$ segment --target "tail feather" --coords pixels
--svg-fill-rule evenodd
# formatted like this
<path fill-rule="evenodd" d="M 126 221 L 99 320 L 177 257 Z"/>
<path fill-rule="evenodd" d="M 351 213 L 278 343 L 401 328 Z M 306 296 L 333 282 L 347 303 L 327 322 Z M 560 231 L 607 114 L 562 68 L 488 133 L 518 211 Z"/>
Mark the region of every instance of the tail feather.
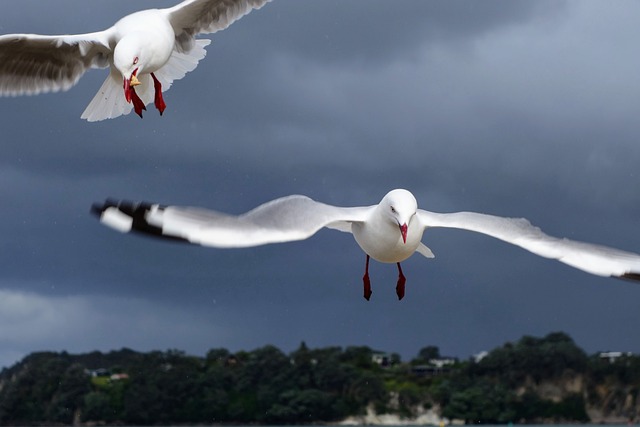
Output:
<path fill-rule="evenodd" d="M 123 91 L 123 83 L 119 73 L 112 70 L 105 80 L 100 88 L 92 100 L 88 105 L 82 114 L 81 118 L 91 122 L 113 118 L 131 113 L 132 105 L 126 102 Z"/>
<path fill-rule="evenodd" d="M 207 39 L 197 39 L 193 48 L 190 51 L 182 53 L 174 50 L 167 63 L 159 70 L 155 74 L 162 84 L 164 91 L 168 90 L 171 86 L 173 81 L 182 79 L 187 73 L 193 71 L 201 60 L 206 56 L 206 52 L 205 47 L 209 45 L 211 41 Z"/>
<path fill-rule="evenodd" d="M 154 96 L 155 92 L 151 76 L 147 74 L 142 74 L 144 75 L 139 76 L 140 85 L 136 86 L 135 90 L 138 95 L 143 102 L 145 106 L 146 106 L 154 101 Z M 163 92 L 165 89 L 163 86 Z"/>

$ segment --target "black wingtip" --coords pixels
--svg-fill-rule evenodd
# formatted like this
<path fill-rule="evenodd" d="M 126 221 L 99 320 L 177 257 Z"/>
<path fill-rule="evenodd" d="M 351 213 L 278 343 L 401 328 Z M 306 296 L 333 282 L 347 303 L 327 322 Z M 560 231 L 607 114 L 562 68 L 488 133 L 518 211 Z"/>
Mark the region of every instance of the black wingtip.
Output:
<path fill-rule="evenodd" d="M 110 208 L 115 208 L 125 215 L 131 217 L 131 229 L 130 231 L 144 235 L 161 238 L 165 240 L 180 242 L 190 242 L 182 237 L 165 234 L 162 227 L 150 224 L 147 220 L 147 213 L 156 205 L 161 212 L 166 207 L 145 201 L 141 202 L 135 202 L 128 200 L 120 200 L 109 198 L 103 203 L 95 203 L 91 206 L 90 213 L 100 218 L 105 211 Z"/>
<path fill-rule="evenodd" d="M 111 198 L 107 198 L 102 204 L 97 202 L 93 203 L 90 209 L 90 213 L 95 216 L 100 217 L 105 210 L 111 207 L 119 207 L 120 202 L 116 199 Z"/>
<path fill-rule="evenodd" d="M 632 281 L 639 282 L 640 282 L 640 273 L 636 273 L 630 272 L 632 273 L 626 273 L 621 276 L 619 276 L 619 278 Z"/>
<path fill-rule="evenodd" d="M 90 209 L 90 213 L 95 216 L 99 218 L 104 210 L 103 207 L 104 206 L 97 203 L 93 203 Z"/>

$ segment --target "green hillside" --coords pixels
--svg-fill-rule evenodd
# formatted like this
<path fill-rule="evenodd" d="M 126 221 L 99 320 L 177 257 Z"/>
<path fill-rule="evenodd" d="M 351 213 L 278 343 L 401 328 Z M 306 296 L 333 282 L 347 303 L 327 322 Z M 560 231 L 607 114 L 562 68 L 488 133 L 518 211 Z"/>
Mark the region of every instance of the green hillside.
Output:
<path fill-rule="evenodd" d="M 226 423 L 295 424 L 341 421 L 347 417 L 371 413 L 415 417 L 429 411 L 448 420 L 463 420 L 469 423 L 596 422 L 624 422 L 636 419 L 640 411 L 640 356 L 630 354 L 588 355 L 564 333 L 552 333 L 543 338 L 526 337 L 492 350 L 482 359 L 461 361 L 441 357 L 436 346 L 426 346 L 412 361 L 402 362 L 398 355 L 376 352 L 367 347 L 334 347 L 309 349 L 303 342 L 297 350 L 287 354 L 272 346 L 232 353 L 224 349 L 211 349 L 205 357 L 191 356 L 176 350 L 141 353 L 126 349 L 105 353 L 95 352 L 77 355 L 48 352 L 33 353 L 0 373 L 0 425 L 89 424 L 164 425 L 177 424 Z"/>

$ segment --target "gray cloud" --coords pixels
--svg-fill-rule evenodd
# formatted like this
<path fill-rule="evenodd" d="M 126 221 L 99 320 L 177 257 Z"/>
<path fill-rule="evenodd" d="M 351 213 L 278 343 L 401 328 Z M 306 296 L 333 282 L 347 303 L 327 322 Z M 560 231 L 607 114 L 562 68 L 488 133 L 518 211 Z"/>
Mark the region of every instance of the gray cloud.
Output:
<path fill-rule="evenodd" d="M 375 204 L 391 187 L 411 188 L 424 209 L 439 211 L 473 210 L 508 216 L 526 216 L 549 233 L 639 251 L 634 235 L 640 211 L 638 163 L 638 57 L 635 53 L 640 11 L 635 3 L 491 1 L 365 1 L 333 2 L 276 0 L 217 35 L 199 67 L 165 93 L 168 107 L 162 118 L 151 107 L 142 121 L 133 115 L 92 125 L 78 119 L 105 76 L 105 71 L 90 71 L 70 92 L 22 98 L 0 98 L 0 195 L 2 199 L 0 291 L 10 303 L 0 306 L 0 317 L 13 326 L 4 338 L 1 365 L 37 349 L 84 351 L 129 347 L 141 349 L 177 347 L 201 354 L 209 347 L 252 348 L 269 342 L 292 350 L 304 339 L 310 346 L 364 344 L 412 357 L 423 345 L 440 345 L 443 352 L 463 357 L 526 335 L 565 330 L 589 351 L 608 349 L 640 352 L 635 337 L 637 285 L 590 276 L 482 236 L 450 230 L 428 230 L 423 241 L 436 253 L 435 261 L 416 256 L 406 261 L 407 297 L 400 303 L 394 299 L 395 266 L 372 265 L 373 297 L 369 304 L 361 298 L 364 256 L 349 235 L 327 230 L 304 242 L 227 251 L 172 244 L 120 235 L 100 226 L 88 213 L 91 203 L 109 196 L 208 207 L 237 214 L 275 197 L 298 192 L 340 206 Z M 53 33 L 96 30 L 110 25 L 122 14 L 152 5 L 170 6 L 173 1 L 101 2 L 87 6 L 74 1 L 5 0 L 1 8 L 0 31 Z M 60 336 L 46 337 L 33 333 L 46 321 L 60 328 Z"/>

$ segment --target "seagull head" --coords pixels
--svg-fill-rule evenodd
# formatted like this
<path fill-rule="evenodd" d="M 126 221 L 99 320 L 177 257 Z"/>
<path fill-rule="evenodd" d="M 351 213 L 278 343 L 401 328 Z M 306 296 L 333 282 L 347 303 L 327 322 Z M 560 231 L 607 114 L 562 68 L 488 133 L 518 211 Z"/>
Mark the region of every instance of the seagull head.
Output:
<path fill-rule="evenodd" d="M 383 210 L 383 214 L 391 221 L 398 226 L 404 243 L 406 244 L 408 226 L 415 215 L 417 211 L 417 201 L 411 192 L 403 189 L 397 189 L 391 191 L 385 195 L 379 206 Z"/>
<path fill-rule="evenodd" d="M 133 37 L 124 37 L 116 46 L 114 50 L 114 67 L 120 72 L 123 77 L 123 82 L 124 94 L 127 102 L 131 102 L 131 89 L 140 84 L 137 74 L 141 72 L 141 68 L 144 63 L 142 59 L 142 50 L 139 43 Z"/>

